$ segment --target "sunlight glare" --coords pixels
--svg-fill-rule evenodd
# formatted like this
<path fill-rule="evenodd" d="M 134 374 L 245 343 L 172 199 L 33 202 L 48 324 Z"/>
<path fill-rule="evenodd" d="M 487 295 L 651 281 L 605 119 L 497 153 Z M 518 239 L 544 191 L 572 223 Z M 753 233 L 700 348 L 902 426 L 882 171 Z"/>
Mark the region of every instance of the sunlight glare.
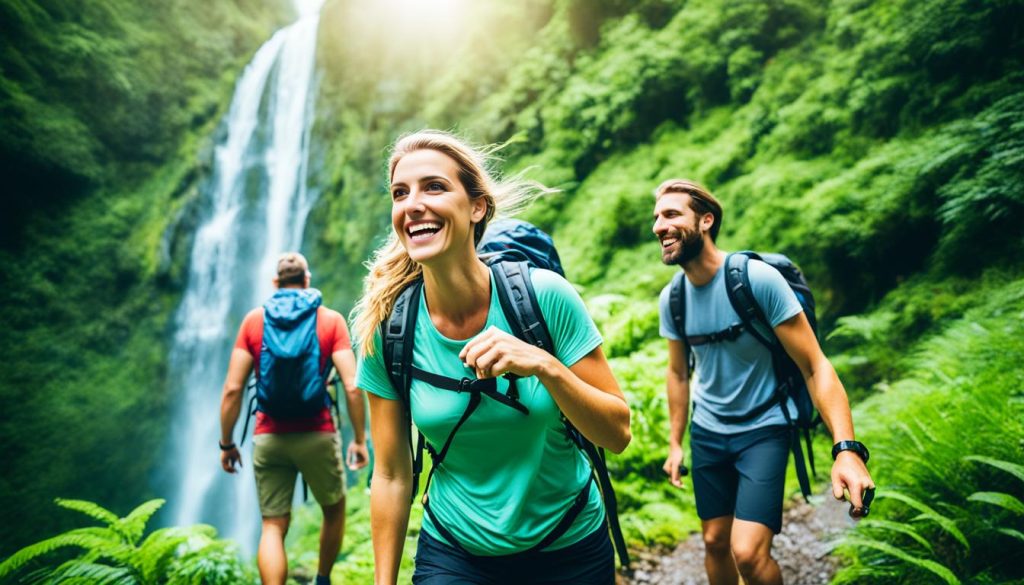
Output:
<path fill-rule="evenodd" d="M 416 25 L 429 25 L 449 27 L 453 27 L 458 21 L 462 11 L 462 0 L 385 0 L 382 7 L 386 7 L 387 12 L 403 20 Z"/>

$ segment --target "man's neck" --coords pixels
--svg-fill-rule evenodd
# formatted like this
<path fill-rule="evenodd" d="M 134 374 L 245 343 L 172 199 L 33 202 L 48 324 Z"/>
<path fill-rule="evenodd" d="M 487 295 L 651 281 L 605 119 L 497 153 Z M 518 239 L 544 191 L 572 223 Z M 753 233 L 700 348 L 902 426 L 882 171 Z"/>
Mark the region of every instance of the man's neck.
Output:
<path fill-rule="evenodd" d="M 687 278 L 693 286 L 703 286 L 709 283 L 715 276 L 725 260 L 726 253 L 720 250 L 710 241 L 706 241 L 704 247 L 699 255 L 695 258 L 683 264 L 682 268 Z"/>

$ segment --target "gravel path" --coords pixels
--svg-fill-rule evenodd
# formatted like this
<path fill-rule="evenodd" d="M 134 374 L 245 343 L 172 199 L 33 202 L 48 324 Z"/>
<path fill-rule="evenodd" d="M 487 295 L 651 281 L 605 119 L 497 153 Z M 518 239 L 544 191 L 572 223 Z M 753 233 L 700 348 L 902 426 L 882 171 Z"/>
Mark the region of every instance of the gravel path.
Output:
<path fill-rule="evenodd" d="M 829 553 L 827 544 L 853 524 L 847 515 L 848 504 L 836 501 L 829 495 L 812 498 L 811 506 L 800 499 L 790 501 L 784 513 L 783 530 L 773 541 L 772 555 L 779 562 L 785 583 L 792 585 L 826 585 L 836 570 L 837 562 Z M 699 534 L 693 534 L 672 551 L 660 551 L 641 552 L 634 555 L 634 569 L 632 577 L 620 575 L 617 585 L 706 585 L 707 581 L 703 563 L 703 544 Z"/>

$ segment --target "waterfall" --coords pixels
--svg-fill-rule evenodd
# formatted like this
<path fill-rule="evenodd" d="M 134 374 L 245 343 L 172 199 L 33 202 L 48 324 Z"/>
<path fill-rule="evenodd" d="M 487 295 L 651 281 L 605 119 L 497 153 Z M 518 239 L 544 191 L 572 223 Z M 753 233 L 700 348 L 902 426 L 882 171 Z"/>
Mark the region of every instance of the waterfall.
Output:
<path fill-rule="evenodd" d="M 246 553 L 253 554 L 261 525 L 252 470 L 251 435 L 246 441 L 241 472 L 230 476 L 220 469 L 217 442 L 220 436 L 219 409 L 221 390 L 235 336 L 244 315 L 271 295 L 276 259 L 284 251 L 298 250 L 312 201 L 306 185 L 309 133 L 312 121 L 312 86 L 320 0 L 295 0 L 299 20 L 277 32 L 259 49 L 240 77 L 214 153 L 213 172 L 203 192 L 204 207 L 202 221 L 195 235 L 185 293 L 176 316 L 169 366 L 170 388 L 175 404 L 166 472 L 171 487 L 169 522 L 179 525 L 206 523 L 214 525 L 222 536 L 237 540 Z M 241 432 L 241 418 L 235 432 L 236 443 Z"/>

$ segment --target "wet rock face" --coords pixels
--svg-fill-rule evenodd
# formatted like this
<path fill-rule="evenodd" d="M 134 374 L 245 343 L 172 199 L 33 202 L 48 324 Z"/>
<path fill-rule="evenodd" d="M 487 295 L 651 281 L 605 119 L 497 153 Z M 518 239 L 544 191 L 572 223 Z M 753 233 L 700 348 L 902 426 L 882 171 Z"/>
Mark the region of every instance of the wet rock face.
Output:
<path fill-rule="evenodd" d="M 772 556 L 779 564 L 785 583 L 797 585 L 824 585 L 829 583 L 837 568 L 838 561 L 829 554 L 829 544 L 853 524 L 847 514 L 848 504 L 836 501 L 829 495 L 812 498 L 812 505 L 800 499 L 789 502 L 784 513 L 783 531 L 773 539 Z M 670 552 L 642 552 L 635 554 L 634 570 L 632 576 L 620 575 L 616 585 L 704 585 L 708 582 L 705 571 L 703 543 L 700 534 L 694 534 Z"/>

